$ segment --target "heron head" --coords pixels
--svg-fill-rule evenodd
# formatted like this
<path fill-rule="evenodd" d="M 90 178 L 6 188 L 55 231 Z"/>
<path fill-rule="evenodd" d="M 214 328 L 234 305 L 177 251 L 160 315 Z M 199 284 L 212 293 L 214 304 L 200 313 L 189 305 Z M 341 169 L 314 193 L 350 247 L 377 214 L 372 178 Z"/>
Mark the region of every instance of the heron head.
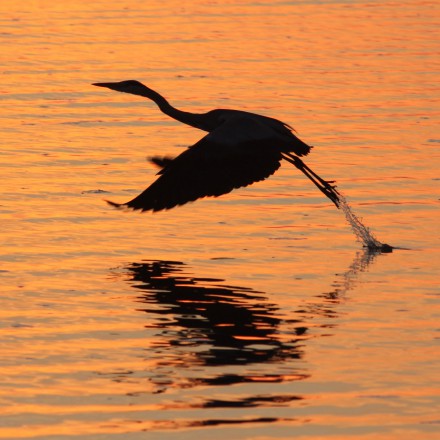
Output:
<path fill-rule="evenodd" d="M 138 95 L 144 96 L 148 96 L 152 90 L 147 87 L 140 82 L 135 80 L 124 80 L 126 81 L 117 82 L 93 83 L 92 85 L 100 87 L 105 87 L 116 91 L 128 93 Z"/>

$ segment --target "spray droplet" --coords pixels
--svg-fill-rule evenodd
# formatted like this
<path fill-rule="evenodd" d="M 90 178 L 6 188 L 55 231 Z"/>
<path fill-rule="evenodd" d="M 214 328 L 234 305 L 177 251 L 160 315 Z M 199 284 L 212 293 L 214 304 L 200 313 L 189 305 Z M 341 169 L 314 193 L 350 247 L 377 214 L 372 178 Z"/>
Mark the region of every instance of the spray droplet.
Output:
<path fill-rule="evenodd" d="M 339 206 L 344 213 L 347 220 L 351 226 L 358 240 L 362 242 L 365 247 L 372 251 L 380 252 L 385 253 L 389 253 L 393 251 L 393 247 L 387 244 L 383 243 L 376 239 L 370 230 L 362 223 L 361 219 L 356 216 L 352 210 L 344 196 L 342 196 L 338 191 L 338 198 Z"/>

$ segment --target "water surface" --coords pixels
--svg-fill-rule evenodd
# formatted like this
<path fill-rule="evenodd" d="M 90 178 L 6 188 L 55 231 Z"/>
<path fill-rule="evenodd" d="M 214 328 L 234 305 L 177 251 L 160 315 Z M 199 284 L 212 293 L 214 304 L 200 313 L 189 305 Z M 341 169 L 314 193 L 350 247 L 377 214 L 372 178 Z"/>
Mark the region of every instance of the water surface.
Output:
<path fill-rule="evenodd" d="M 131 1 L 116 3 L 75 1 L 5 2 L 0 3 L 2 71 L 0 116 L 2 123 L 0 161 L 2 175 L 0 281 L 1 286 L 0 439 L 224 439 L 435 439 L 440 431 L 438 380 L 439 214 L 438 3 L 433 1 L 378 2 L 374 1 L 179 2 Z M 343 216 L 302 174 L 286 163 L 271 179 L 216 199 L 206 199 L 164 213 L 152 214 L 125 213 L 109 208 L 102 199 L 126 202 L 153 181 L 156 171 L 145 159 L 152 155 L 175 155 L 204 134 L 166 118 L 153 104 L 136 97 L 95 88 L 91 82 L 138 79 L 165 95 L 176 107 L 197 112 L 221 107 L 245 109 L 276 117 L 294 126 L 303 140 L 315 146 L 306 163 L 324 178 L 334 180 L 357 216 L 380 241 L 402 248 L 388 254 L 366 253 Z"/>

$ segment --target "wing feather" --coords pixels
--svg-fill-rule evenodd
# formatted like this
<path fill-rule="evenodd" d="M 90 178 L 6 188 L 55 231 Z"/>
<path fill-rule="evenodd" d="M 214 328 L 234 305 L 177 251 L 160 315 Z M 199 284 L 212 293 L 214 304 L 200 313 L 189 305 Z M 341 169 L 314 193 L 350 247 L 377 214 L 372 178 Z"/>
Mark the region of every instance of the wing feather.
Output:
<path fill-rule="evenodd" d="M 281 156 L 279 135 L 270 128 L 258 121 L 254 121 L 245 117 L 235 117 L 227 121 L 175 158 L 161 163 L 164 167 L 159 172 L 159 177 L 148 188 L 135 198 L 122 205 L 110 202 L 115 207 L 128 207 L 136 210 L 149 211 L 158 211 L 172 208 L 205 197 L 216 197 L 230 192 L 236 188 L 243 187 L 264 179 L 273 174 L 280 166 Z"/>

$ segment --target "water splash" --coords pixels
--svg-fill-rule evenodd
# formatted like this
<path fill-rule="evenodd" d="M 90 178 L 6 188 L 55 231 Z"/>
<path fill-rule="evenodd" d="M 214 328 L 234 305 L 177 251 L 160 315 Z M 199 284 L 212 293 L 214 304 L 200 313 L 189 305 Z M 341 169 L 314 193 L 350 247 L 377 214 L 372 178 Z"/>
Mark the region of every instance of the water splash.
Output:
<path fill-rule="evenodd" d="M 381 242 L 375 238 L 371 231 L 362 222 L 356 215 L 352 210 L 344 196 L 339 192 L 337 192 L 338 196 L 338 202 L 339 208 L 343 211 L 345 216 L 356 236 L 359 241 L 362 242 L 365 247 L 372 251 L 379 252 L 388 253 L 393 251 L 393 247 L 387 244 Z"/>

